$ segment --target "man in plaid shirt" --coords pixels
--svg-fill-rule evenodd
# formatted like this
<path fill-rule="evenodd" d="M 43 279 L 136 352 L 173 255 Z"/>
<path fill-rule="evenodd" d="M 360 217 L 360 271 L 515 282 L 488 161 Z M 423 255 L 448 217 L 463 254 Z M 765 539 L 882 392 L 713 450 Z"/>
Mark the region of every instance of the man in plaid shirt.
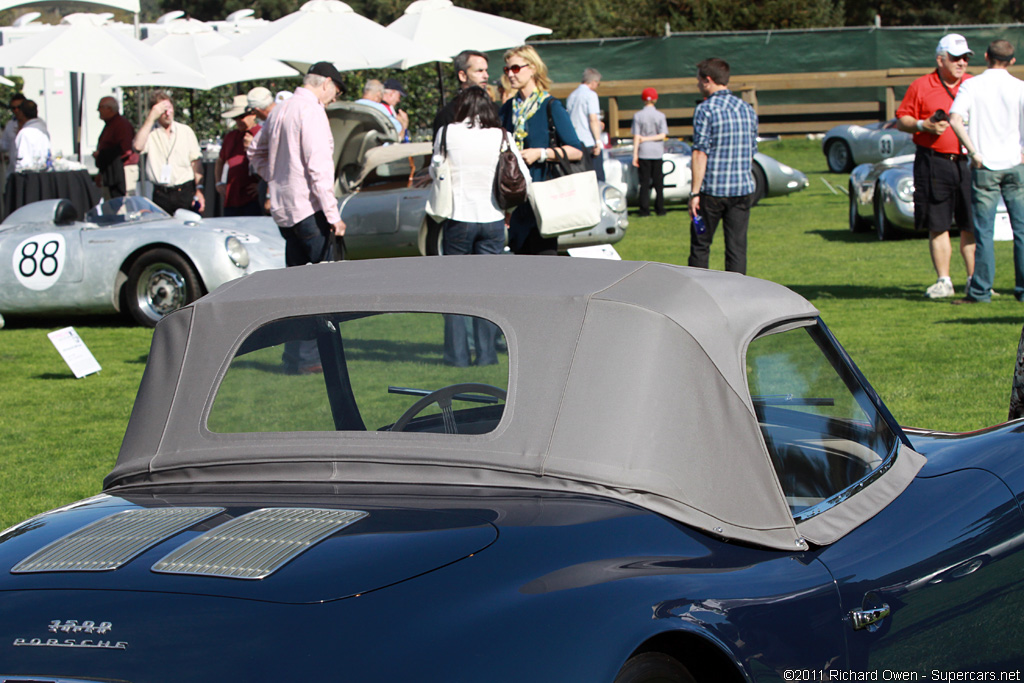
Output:
<path fill-rule="evenodd" d="M 727 87 L 730 75 L 729 64 L 722 59 L 712 58 L 698 63 L 698 88 L 706 98 L 694 111 L 691 197 L 689 207 L 691 217 L 701 216 L 705 224 L 701 232 L 692 224 L 688 266 L 707 268 L 710 248 L 719 222 L 723 221 L 726 245 L 725 266 L 727 271 L 745 273 L 747 230 L 755 185 L 751 169 L 752 159 L 757 150 L 757 116 L 752 107 L 731 93 Z"/>

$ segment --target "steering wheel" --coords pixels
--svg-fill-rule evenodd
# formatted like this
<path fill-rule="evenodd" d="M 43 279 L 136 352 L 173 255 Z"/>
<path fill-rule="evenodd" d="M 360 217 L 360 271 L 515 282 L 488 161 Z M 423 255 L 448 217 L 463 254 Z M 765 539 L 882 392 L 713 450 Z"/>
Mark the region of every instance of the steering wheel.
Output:
<path fill-rule="evenodd" d="M 495 386 L 481 383 L 458 383 L 438 389 L 422 397 L 406 410 L 391 427 L 392 432 L 403 432 L 410 421 L 428 406 L 436 402 L 441 409 L 446 434 L 454 434 L 458 433 L 452 408 L 452 400 L 457 394 L 471 392 L 486 394 L 502 400 L 506 400 L 507 392 Z"/>

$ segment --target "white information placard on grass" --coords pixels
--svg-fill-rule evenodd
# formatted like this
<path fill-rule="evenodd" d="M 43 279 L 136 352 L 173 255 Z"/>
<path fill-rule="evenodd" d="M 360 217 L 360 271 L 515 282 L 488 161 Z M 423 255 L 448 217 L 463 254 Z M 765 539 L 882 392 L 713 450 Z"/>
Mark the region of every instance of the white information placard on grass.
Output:
<path fill-rule="evenodd" d="M 77 379 L 100 371 L 101 367 L 73 327 L 68 327 L 46 334 L 74 374 Z"/>

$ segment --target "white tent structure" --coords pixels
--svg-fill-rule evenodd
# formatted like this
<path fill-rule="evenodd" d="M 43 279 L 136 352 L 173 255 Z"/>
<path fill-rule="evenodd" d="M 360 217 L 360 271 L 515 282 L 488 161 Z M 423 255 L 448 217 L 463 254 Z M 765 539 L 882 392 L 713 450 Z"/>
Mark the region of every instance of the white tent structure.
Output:
<path fill-rule="evenodd" d="M 7 45 L 0 46 L 0 67 L 28 67 L 58 69 L 80 73 L 109 74 L 170 73 L 195 76 L 201 75 L 178 60 L 109 26 L 110 14 L 74 14 L 64 17 L 60 24 Z"/>
<path fill-rule="evenodd" d="M 84 79 L 74 74 L 161 73 L 200 78 L 201 74 L 177 60 L 131 37 L 130 32 L 110 23 L 112 15 L 108 14 L 74 14 L 66 16 L 58 26 L 40 27 L 18 39 L 0 47 L 0 68 L 31 68 L 75 76 L 70 81 L 72 135 L 66 150 L 74 149 L 82 159 L 82 138 L 79 134 L 83 117 Z M 55 129 L 51 116 L 51 139 Z M 58 88 L 53 88 L 54 94 L 58 94 Z M 47 109 L 46 116 L 53 113 Z"/>
<path fill-rule="evenodd" d="M 232 40 L 230 44 L 212 52 L 211 55 L 230 55 L 241 59 L 264 58 L 278 59 L 304 72 L 314 63 L 321 61 L 331 61 L 340 71 L 369 68 L 406 67 L 447 58 L 446 53 L 423 47 L 354 12 L 349 5 L 339 0 L 309 0 L 299 10 Z"/>
<path fill-rule="evenodd" d="M 272 78 L 295 76 L 299 72 L 277 60 L 266 58 L 255 58 L 243 59 L 227 55 L 214 55 L 209 53 L 230 43 L 230 39 L 218 33 L 207 23 L 189 19 L 177 19 L 164 25 L 165 33 L 148 38 L 142 42 L 167 56 L 181 62 L 197 72 L 198 76 L 181 73 L 147 73 L 114 75 L 103 82 L 104 86 L 159 86 L 188 88 L 205 90 L 236 82 Z"/>
<path fill-rule="evenodd" d="M 139 0 L 89 0 L 89 4 L 98 5 L 128 11 L 137 14 L 140 12 L 140 4 Z M 33 4 L 37 4 L 40 0 L 0 0 L 0 10 L 5 10 L 25 5 Z"/>
<path fill-rule="evenodd" d="M 449 59 L 466 49 L 485 51 L 509 48 L 524 44 L 529 36 L 552 34 L 551 29 L 540 26 L 456 6 L 449 0 L 417 0 L 408 6 L 402 16 L 388 25 L 389 29 L 407 38 L 419 46 L 444 54 Z M 403 64 L 403 68 L 411 65 Z"/>

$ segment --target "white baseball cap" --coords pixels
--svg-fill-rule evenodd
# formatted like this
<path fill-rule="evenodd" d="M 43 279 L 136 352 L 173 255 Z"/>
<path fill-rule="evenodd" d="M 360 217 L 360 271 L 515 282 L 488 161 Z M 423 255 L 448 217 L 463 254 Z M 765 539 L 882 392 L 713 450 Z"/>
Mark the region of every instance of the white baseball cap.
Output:
<path fill-rule="evenodd" d="M 252 89 L 248 91 L 247 95 L 248 107 L 265 109 L 274 103 L 274 97 L 270 90 L 261 86 Z"/>
<path fill-rule="evenodd" d="M 966 39 L 961 34 L 948 34 L 940 40 L 936 49 L 937 56 L 944 53 L 957 57 L 965 55 L 973 56 L 974 52 L 969 47 Z"/>

